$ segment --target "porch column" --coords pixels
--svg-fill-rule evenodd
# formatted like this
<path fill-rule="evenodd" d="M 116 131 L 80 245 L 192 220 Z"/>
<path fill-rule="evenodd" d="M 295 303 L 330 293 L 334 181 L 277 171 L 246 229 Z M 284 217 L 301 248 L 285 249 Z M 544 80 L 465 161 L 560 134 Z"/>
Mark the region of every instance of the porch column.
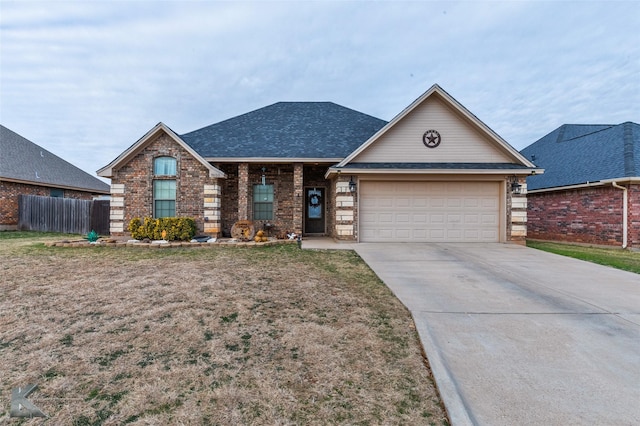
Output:
<path fill-rule="evenodd" d="M 293 196 L 294 200 L 293 205 L 293 214 L 294 232 L 298 234 L 302 234 L 303 228 L 303 206 L 305 202 L 305 197 L 303 183 L 303 163 L 294 163 L 293 192 Z"/>
<path fill-rule="evenodd" d="M 204 184 L 204 232 L 217 237 L 220 231 L 221 211 L 220 212 L 221 205 L 220 199 L 221 191 L 217 178 L 213 184 Z"/>
<path fill-rule="evenodd" d="M 525 245 L 527 233 L 527 188 L 526 177 L 517 177 L 512 179 L 507 179 L 507 189 L 510 199 L 510 210 L 509 214 L 510 218 L 510 226 L 506 233 L 509 241 Z M 511 189 L 512 183 L 520 183 L 520 193 L 514 194 Z"/>
<path fill-rule="evenodd" d="M 248 163 L 240 163 L 238 166 L 238 220 L 248 220 L 248 204 L 249 200 L 248 198 L 249 170 Z"/>

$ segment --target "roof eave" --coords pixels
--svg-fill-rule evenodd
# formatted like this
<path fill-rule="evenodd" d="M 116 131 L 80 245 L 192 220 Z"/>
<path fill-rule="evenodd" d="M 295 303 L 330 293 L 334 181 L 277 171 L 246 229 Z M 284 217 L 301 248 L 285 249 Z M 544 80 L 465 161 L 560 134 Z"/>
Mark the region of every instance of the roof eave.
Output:
<path fill-rule="evenodd" d="M 345 168 L 337 167 L 330 167 L 325 174 L 325 178 L 329 178 L 331 175 L 344 173 L 347 174 L 392 174 L 396 175 L 400 174 L 413 175 L 468 175 L 519 175 L 526 176 L 544 173 L 544 169 L 534 168 L 520 169 L 522 168 L 514 169 L 449 169 L 445 168 L 435 169 L 403 169 L 395 168 L 391 169 L 385 168 Z"/>
<path fill-rule="evenodd" d="M 276 157 L 205 157 L 205 161 L 216 163 L 278 163 L 282 164 L 291 163 L 328 163 L 335 164 L 341 161 L 343 157 L 335 158 L 304 158 L 294 157 L 290 158 Z"/>
<path fill-rule="evenodd" d="M 609 185 L 614 183 L 621 184 L 625 183 L 630 184 L 640 184 L 640 176 L 638 177 L 625 177 L 619 178 L 607 179 L 591 182 L 587 182 L 579 184 L 561 186 L 545 188 L 535 189 L 528 189 L 526 193 L 532 194 L 550 192 L 578 189 L 601 186 Z"/>
<path fill-rule="evenodd" d="M 110 193 L 110 189 L 102 190 L 95 188 L 87 188 L 69 185 L 60 184 L 56 183 L 44 182 L 32 181 L 12 178 L 0 177 L 0 181 L 10 182 L 15 183 L 40 186 L 70 190 L 100 194 L 109 195 Z"/>

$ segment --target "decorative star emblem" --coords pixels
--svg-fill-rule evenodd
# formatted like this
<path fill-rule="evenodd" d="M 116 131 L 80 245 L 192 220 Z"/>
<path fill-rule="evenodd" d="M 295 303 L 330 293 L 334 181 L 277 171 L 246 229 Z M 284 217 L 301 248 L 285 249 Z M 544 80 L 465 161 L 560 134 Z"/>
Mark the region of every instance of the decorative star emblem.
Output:
<path fill-rule="evenodd" d="M 439 133 L 435 130 L 428 130 L 424 133 L 423 138 L 423 142 L 427 148 L 434 148 L 438 146 L 441 142 L 441 137 Z"/>

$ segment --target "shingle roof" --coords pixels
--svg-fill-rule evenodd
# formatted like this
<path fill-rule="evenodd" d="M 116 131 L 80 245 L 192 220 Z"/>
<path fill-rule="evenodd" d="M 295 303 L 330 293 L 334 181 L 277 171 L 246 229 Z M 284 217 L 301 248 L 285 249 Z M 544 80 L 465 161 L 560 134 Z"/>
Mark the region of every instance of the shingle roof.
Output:
<path fill-rule="evenodd" d="M 279 102 L 272 105 L 181 135 L 182 139 L 204 158 L 261 158 L 340 159 L 344 158 L 385 125 L 385 121 L 330 102 Z"/>
<path fill-rule="evenodd" d="M 109 185 L 85 172 L 34 143 L 5 127 L 0 124 L 0 179 L 30 182 L 34 184 L 81 190 L 91 192 L 109 194 Z"/>
<path fill-rule="evenodd" d="M 528 177 L 527 182 L 529 190 L 575 185 L 609 179 L 640 176 L 640 125 L 632 122 L 627 122 L 617 125 L 579 125 L 565 124 L 524 149 L 520 152 L 538 166 L 545 169 L 545 174 Z"/>

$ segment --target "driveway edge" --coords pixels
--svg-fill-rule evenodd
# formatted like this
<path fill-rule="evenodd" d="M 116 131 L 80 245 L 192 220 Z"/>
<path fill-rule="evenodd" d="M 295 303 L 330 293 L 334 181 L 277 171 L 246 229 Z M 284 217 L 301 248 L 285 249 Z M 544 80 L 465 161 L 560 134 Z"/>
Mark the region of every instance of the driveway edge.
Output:
<path fill-rule="evenodd" d="M 441 398 L 452 425 L 456 426 L 475 425 L 471 418 L 467 409 L 460 395 L 456 382 L 454 381 L 445 365 L 435 342 L 426 324 L 417 323 L 411 312 L 412 318 L 419 336 L 423 351 L 428 362 Z"/>

